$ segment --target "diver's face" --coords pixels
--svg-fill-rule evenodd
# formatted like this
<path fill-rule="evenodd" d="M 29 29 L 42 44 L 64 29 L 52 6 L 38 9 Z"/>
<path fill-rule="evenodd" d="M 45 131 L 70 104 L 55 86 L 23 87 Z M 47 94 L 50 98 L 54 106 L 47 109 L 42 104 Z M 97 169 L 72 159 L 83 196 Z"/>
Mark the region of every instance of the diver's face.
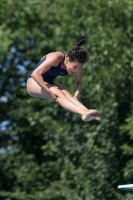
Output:
<path fill-rule="evenodd" d="M 77 61 L 73 62 L 70 62 L 68 56 L 66 59 L 66 68 L 69 74 L 75 74 L 77 71 L 82 69 L 83 65 L 82 63 L 78 63 Z"/>

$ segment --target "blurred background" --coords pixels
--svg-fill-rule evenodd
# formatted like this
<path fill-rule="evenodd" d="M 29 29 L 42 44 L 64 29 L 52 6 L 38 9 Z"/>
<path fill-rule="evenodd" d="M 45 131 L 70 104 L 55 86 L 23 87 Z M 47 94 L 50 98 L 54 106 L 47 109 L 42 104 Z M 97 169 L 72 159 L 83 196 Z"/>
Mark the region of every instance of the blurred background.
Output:
<path fill-rule="evenodd" d="M 128 192 L 118 190 L 117 186 L 123 184 L 133 184 L 133 61 L 132 57 L 133 53 L 133 0 L 92 0 L 88 1 L 84 0 L 72 0 L 68 1 L 60 0 L 1 0 L 0 9 L 0 123 L 0 200 L 129 200 L 133 199 L 133 194 Z M 94 121 L 87 123 L 82 121 L 78 115 L 69 112 L 65 110 L 56 103 L 51 101 L 31 97 L 27 94 L 26 87 L 26 83 L 27 75 L 40 59 L 44 55 L 52 51 L 61 51 L 66 54 L 70 49 L 74 47 L 78 39 L 86 34 L 90 34 L 84 47 L 89 52 L 89 62 L 84 65 L 83 72 L 83 89 L 80 97 L 80 101 L 89 108 L 98 109 L 102 119 L 100 122 Z M 56 82 L 64 86 L 69 91 L 74 95 L 75 81 L 73 75 L 66 78 L 57 78 Z"/>

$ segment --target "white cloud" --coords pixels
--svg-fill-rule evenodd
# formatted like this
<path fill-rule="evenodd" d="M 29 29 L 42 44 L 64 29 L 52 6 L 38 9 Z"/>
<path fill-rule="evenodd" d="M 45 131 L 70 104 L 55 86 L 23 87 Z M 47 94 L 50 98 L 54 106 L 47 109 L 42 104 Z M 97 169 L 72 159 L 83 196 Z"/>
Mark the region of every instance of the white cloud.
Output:
<path fill-rule="evenodd" d="M 4 96 L 1 96 L 0 98 L 0 102 L 5 102 L 5 104 L 8 100 L 8 98 Z"/>

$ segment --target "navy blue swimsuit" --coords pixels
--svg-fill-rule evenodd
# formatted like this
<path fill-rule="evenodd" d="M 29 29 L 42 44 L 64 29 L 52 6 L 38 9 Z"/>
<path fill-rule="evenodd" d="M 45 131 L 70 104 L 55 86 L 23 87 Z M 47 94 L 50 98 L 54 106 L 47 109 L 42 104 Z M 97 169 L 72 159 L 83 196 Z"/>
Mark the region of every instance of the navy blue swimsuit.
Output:
<path fill-rule="evenodd" d="M 44 81 L 49 83 L 52 84 L 55 78 L 59 76 L 64 76 L 68 75 L 68 74 L 67 70 L 62 69 L 61 66 L 64 61 L 65 57 L 65 54 L 64 57 L 61 61 L 58 66 L 55 67 L 53 66 L 47 71 L 43 74 L 42 75 Z M 38 67 L 46 60 L 46 56 L 44 56 L 40 61 L 33 69 L 29 74 L 28 77 L 29 78 L 33 77 L 31 75 L 34 70 Z"/>

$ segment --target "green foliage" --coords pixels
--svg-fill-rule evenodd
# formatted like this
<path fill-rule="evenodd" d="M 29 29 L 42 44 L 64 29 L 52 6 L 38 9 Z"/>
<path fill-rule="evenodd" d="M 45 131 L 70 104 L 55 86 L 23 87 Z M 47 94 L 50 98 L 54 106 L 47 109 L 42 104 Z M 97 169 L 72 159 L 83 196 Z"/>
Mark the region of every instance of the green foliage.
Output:
<path fill-rule="evenodd" d="M 0 58 L 1 62 L 0 67 L 0 121 L 1 125 L 0 134 L 1 145 L 0 152 L 0 197 L 4 200 L 72 200 L 93 200 L 97 199 L 120 200 L 128 200 L 132 198 L 132 194 L 118 191 L 116 186 L 120 184 L 132 183 L 133 167 L 133 153 L 132 149 L 133 131 L 133 108 L 132 104 L 133 96 L 133 92 L 132 88 L 133 82 L 133 65 L 132 56 L 133 52 L 132 45 L 133 40 L 132 13 L 133 6 L 131 0 L 113 1 L 98 0 L 96 1 L 75 0 L 67 1 L 60 0 L 56 1 L 26 0 L 21 1 L 13 0 L 2 1 L 0 9 L 1 13 L 0 18 L 0 33 L 1 43 Z M 84 66 L 83 75 L 83 89 L 80 99 L 87 107 L 98 109 L 102 119 L 101 122 L 95 122 L 85 123 L 75 114 L 66 111 L 54 102 L 30 97 L 27 93 L 26 88 L 26 79 L 29 72 L 43 55 L 51 51 L 63 51 L 65 54 L 70 49 L 74 47 L 78 39 L 88 33 L 90 34 L 84 47 L 89 51 L 90 61 Z M 74 78 L 70 76 L 66 78 L 58 78 L 57 83 L 63 85 L 73 94 L 75 85 Z"/>
<path fill-rule="evenodd" d="M 121 133 L 122 135 L 126 135 L 128 137 L 128 141 L 127 139 L 124 144 L 121 145 L 121 148 L 123 152 L 124 156 L 128 156 L 128 160 L 125 164 L 125 166 L 123 170 L 123 175 L 125 178 L 127 182 L 132 181 L 133 169 L 132 171 L 133 167 L 133 158 L 132 160 L 133 154 L 133 149 L 132 151 L 133 146 L 132 141 L 133 143 L 133 115 L 130 115 L 125 121 L 125 125 L 124 123 L 121 127 Z M 132 107 L 132 104 L 131 105 Z"/>

